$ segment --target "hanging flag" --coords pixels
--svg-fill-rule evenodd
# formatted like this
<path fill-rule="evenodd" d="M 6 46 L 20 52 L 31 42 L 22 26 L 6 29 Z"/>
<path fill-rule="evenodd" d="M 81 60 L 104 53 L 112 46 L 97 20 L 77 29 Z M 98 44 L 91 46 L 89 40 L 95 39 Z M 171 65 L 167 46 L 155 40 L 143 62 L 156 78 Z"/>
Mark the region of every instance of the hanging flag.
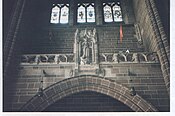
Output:
<path fill-rule="evenodd" d="M 123 35 L 122 23 L 121 25 L 120 23 L 120 43 L 122 43 Z"/>

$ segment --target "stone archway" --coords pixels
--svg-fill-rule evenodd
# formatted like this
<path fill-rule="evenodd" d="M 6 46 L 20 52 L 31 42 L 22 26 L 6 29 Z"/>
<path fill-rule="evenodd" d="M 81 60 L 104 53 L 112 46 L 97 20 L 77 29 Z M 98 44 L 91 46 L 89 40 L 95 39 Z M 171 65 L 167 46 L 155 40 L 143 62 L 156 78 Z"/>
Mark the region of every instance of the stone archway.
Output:
<path fill-rule="evenodd" d="M 112 81 L 111 80 L 96 76 L 90 75 L 83 75 L 81 76 L 80 76 L 69 78 L 54 84 L 47 88 L 43 91 L 43 96 L 38 96 L 36 95 L 31 99 L 22 107 L 21 111 L 42 111 L 50 105 L 63 98 L 74 93 L 76 93 L 84 91 L 91 91 L 101 93 L 109 96 L 123 103 L 129 107 L 134 111 L 146 112 L 150 112 L 157 111 L 157 109 L 150 104 L 137 94 L 135 96 L 131 96 L 129 90 L 129 89 L 122 85 Z"/>

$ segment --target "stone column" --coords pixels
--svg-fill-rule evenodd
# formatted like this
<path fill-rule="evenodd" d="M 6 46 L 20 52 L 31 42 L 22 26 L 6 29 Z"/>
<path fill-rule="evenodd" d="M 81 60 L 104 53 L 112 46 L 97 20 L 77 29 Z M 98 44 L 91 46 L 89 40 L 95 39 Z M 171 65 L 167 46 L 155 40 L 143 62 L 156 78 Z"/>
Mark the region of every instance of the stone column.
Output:
<path fill-rule="evenodd" d="M 71 26 L 75 25 L 75 23 L 76 19 L 75 21 L 76 15 L 75 17 L 76 13 L 76 7 L 75 2 L 76 1 L 72 0 L 70 2 L 70 7 L 69 8 L 70 12 L 68 13 L 70 13 L 69 18 L 69 25 Z"/>
<path fill-rule="evenodd" d="M 96 65 L 96 61 L 95 58 L 96 60 L 95 49 L 95 43 L 92 43 L 92 63 L 94 64 L 95 63 Z"/>
<path fill-rule="evenodd" d="M 79 62 L 79 44 L 76 40 L 74 43 L 74 54 L 75 64 L 76 64 L 75 68 L 78 68 Z"/>
<path fill-rule="evenodd" d="M 19 30 L 22 17 L 24 8 L 26 1 L 27 0 L 18 0 L 15 7 L 14 12 L 13 11 L 11 22 L 8 23 L 10 23 L 9 30 L 5 39 L 4 46 L 4 76 L 5 76 L 8 69 L 8 67 L 10 64 L 11 59 L 13 55 L 14 49 L 14 47 L 16 43 L 17 39 L 17 35 Z"/>
<path fill-rule="evenodd" d="M 121 0 L 120 4 L 121 2 L 121 8 L 123 19 L 123 20 L 125 23 L 126 24 L 131 24 L 135 23 L 135 19 L 134 14 L 132 1 L 130 0 Z"/>
<path fill-rule="evenodd" d="M 127 2 L 126 4 L 126 2 L 128 1 L 124 0 L 125 1 L 121 0 L 120 2 L 122 15 L 123 20 L 125 24 L 128 24 L 129 20 L 127 11 L 128 11 L 126 7 Z"/>
<path fill-rule="evenodd" d="M 155 9 L 155 6 L 152 6 L 152 5 L 154 1 L 150 0 L 145 0 L 146 8 L 147 6 L 148 13 L 151 23 L 152 28 L 154 32 L 154 39 L 156 40 L 157 44 L 157 53 L 160 61 L 161 67 L 161 68 L 163 75 L 165 83 L 165 84 L 167 88 L 168 93 L 170 93 L 170 66 L 167 54 L 165 49 L 169 47 L 169 45 L 165 46 L 164 47 L 164 42 L 162 40 L 162 36 L 166 36 L 165 35 L 164 33 L 161 37 L 161 31 L 162 29 L 163 31 L 163 27 L 160 31 L 159 27 L 160 25 L 160 23 L 156 23 L 160 21 L 159 19 L 158 21 L 156 20 L 160 18 L 156 16 L 159 16 L 154 13 Z M 166 39 L 164 38 L 163 38 L 164 40 Z"/>
<path fill-rule="evenodd" d="M 98 64 L 99 63 L 98 56 L 98 48 L 97 43 L 94 44 L 95 54 L 95 64 Z"/>
<path fill-rule="evenodd" d="M 164 30 L 160 17 L 156 6 L 155 4 L 155 0 L 150 0 L 150 4 L 152 8 L 155 18 L 155 20 L 157 24 L 157 26 L 159 30 L 162 41 L 165 48 L 166 53 L 169 61 L 170 59 L 170 49 L 167 37 Z"/>
<path fill-rule="evenodd" d="M 12 108 L 14 107 L 12 104 L 12 97 L 13 93 L 11 92 L 14 88 L 14 84 L 16 83 L 11 83 L 9 86 L 9 82 L 15 82 L 17 77 L 16 77 L 18 69 L 18 62 L 19 53 L 17 53 L 17 44 L 18 44 L 20 40 L 19 41 L 18 35 L 22 18 L 23 13 L 26 2 L 26 0 L 17 0 L 12 13 L 11 16 L 11 21 L 9 22 L 9 26 L 7 34 L 5 39 L 3 49 L 4 57 L 3 61 L 4 65 L 3 79 L 4 89 L 5 90 L 3 94 L 4 100 L 3 98 L 4 103 L 3 108 L 4 111 L 11 111 L 15 110 Z"/>
<path fill-rule="evenodd" d="M 99 0 L 95 0 L 95 6 L 96 20 L 96 24 L 98 25 L 102 25 L 103 23 L 103 17 L 102 12 L 103 14 L 102 10 L 103 12 L 102 8 L 103 10 L 102 6 L 103 8 L 101 1 Z"/>

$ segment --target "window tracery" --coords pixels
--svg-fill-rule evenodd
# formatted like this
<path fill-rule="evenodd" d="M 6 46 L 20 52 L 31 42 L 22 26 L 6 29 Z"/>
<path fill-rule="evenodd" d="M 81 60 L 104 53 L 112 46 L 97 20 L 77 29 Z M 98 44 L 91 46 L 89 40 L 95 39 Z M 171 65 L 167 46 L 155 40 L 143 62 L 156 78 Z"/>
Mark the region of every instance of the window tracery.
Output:
<path fill-rule="evenodd" d="M 80 3 L 82 4 L 78 4 L 77 18 L 77 22 L 80 23 L 91 23 L 95 22 L 95 12 L 94 3 Z"/>
<path fill-rule="evenodd" d="M 116 22 L 121 22 L 123 21 L 122 17 L 121 6 L 120 8 L 120 3 L 119 1 L 115 2 L 111 2 L 111 1 L 109 2 L 104 2 L 102 3 L 103 17 L 105 23 Z M 95 4 L 92 2 L 88 3 L 77 3 L 78 6 L 77 11 L 77 23 L 95 23 L 96 21 Z M 65 24 L 69 23 L 69 4 L 53 4 L 51 15 L 50 22 L 52 24 Z"/>
<path fill-rule="evenodd" d="M 64 24 L 68 23 L 69 15 L 69 4 L 53 4 L 53 6 L 51 16 L 50 23 L 54 24 L 58 24 L 59 23 Z"/>
<path fill-rule="evenodd" d="M 104 18 L 104 22 L 121 22 L 122 20 L 122 15 L 121 11 L 120 2 L 111 2 L 107 3 L 103 3 L 103 8 Z"/>

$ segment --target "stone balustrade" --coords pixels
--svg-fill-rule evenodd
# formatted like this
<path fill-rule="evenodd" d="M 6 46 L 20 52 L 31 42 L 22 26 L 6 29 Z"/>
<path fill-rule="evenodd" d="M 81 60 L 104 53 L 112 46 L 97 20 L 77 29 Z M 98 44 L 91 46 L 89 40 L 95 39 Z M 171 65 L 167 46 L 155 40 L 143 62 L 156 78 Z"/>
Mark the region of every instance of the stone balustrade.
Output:
<path fill-rule="evenodd" d="M 159 61 L 156 53 L 101 53 L 100 56 L 100 62 L 103 62 L 101 63 L 106 62 L 106 63 L 109 62 L 124 63 L 158 63 Z"/>
<path fill-rule="evenodd" d="M 22 55 L 21 60 L 21 64 L 54 64 L 65 63 L 69 63 L 74 62 L 74 55 L 72 54 L 32 54 L 28 55 Z"/>
<path fill-rule="evenodd" d="M 107 63 L 111 62 L 118 63 L 158 63 L 159 61 L 159 60 L 156 53 L 101 53 L 99 57 L 101 63 Z M 28 55 L 22 55 L 21 60 L 21 64 L 52 64 L 67 63 L 71 63 L 75 62 L 74 59 L 74 55 L 72 54 L 30 54 Z"/>

